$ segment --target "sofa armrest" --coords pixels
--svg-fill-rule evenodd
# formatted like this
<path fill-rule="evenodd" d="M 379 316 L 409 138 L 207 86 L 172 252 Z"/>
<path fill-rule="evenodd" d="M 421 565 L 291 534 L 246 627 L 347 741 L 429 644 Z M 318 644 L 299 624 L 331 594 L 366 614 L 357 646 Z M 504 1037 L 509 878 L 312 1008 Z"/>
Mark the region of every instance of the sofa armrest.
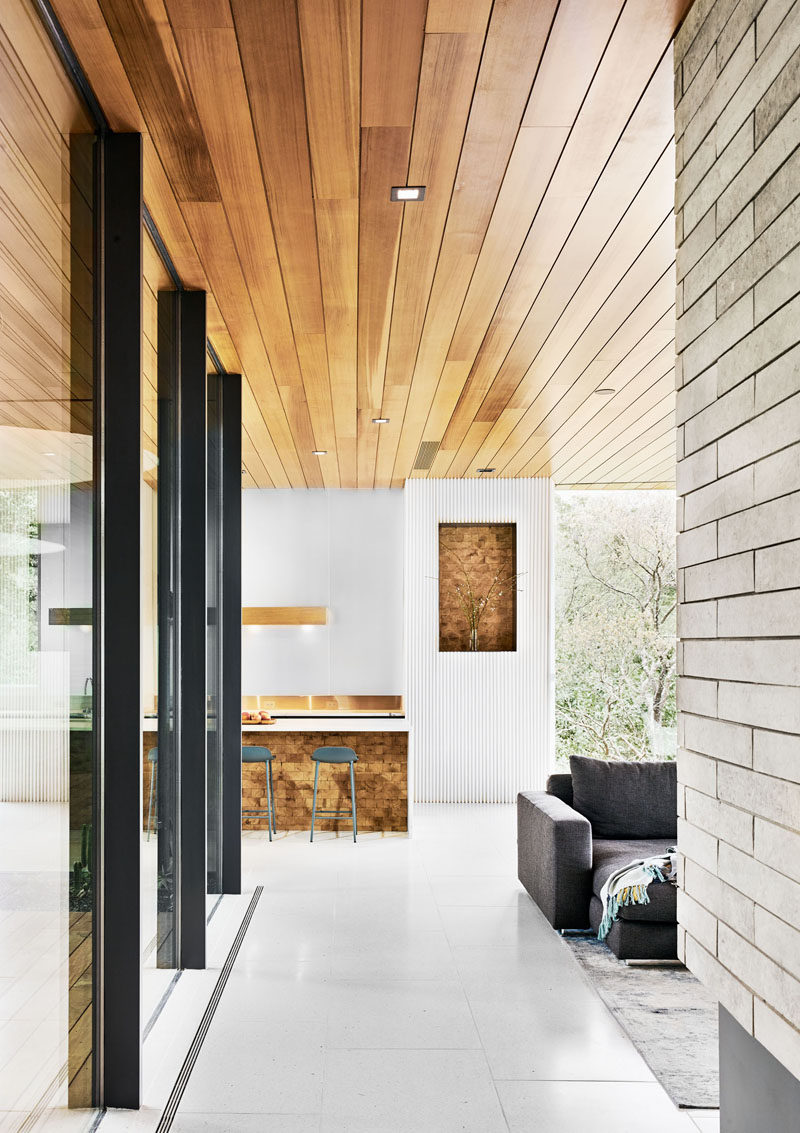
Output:
<path fill-rule="evenodd" d="M 559 929 L 582 929 L 588 926 L 592 884 L 592 829 L 588 820 L 560 799 L 547 793 L 523 792 L 518 795 L 517 810 L 518 844 L 518 877 L 521 882 L 553 927 Z"/>

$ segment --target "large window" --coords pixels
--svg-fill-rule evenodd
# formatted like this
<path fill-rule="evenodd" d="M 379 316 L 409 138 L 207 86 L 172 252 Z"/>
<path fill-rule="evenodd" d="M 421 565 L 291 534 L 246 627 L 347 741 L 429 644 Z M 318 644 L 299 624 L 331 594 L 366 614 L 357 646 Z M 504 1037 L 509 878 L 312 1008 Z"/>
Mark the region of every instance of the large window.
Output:
<path fill-rule="evenodd" d="M 93 478 L 94 387 L 93 340 L 93 128 L 62 69 L 39 20 L 25 0 L 5 0 L 0 7 L 0 511 L 0 1050 L 0 1110 L 15 1112 L 15 1129 L 34 1111 L 91 1104 L 94 1067 L 93 972 L 95 888 L 94 785 L 95 743 L 93 627 L 95 485 Z"/>
<path fill-rule="evenodd" d="M 676 746 L 675 678 L 676 628 L 675 494 L 664 491 L 565 491 L 556 493 L 556 743 L 559 762 L 565 762 L 573 754 L 632 760 L 674 758 Z"/>

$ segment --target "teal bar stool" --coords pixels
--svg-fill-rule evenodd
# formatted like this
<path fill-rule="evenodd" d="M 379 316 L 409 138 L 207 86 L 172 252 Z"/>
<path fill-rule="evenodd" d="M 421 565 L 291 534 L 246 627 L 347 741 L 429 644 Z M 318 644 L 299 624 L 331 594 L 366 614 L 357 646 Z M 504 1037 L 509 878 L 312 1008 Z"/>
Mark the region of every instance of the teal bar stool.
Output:
<path fill-rule="evenodd" d="M 357 839 L 357 824 L 354 773 L 354 764 L 359 759 L 354 751 L 347 747 L 325 746 L 315 750 L 310 758 L 316 762 L 315 772 L 310 841 L 313 843 L 315 819 L 317 815 L 325 818 L 338 819 L 352 819 L 354 843 Z M 351 811 L 333 810 L 317 810 L 317 796 L 320 763 L 337 764 L 349 764 L 351 791 Z"/>
<path fill-rule="evenodd" d="M 276 830 L 273 783 L 272 772 L 272 763 L 274 756 L 269 748 L 256 746 L 242 746 L 242 763 L 264 763 L 265 771 L 267 802 L 267 812 L 269 839 L 270 843 Z M 252 810 L 242 809 L 242 816 L 263 816 L 263 810 L 259 809 Z"/>
<path fill-rule="evenodd" d="M 147 830 L 147 841 L 150 840 L 152 829 L 152 819 L 154 799 L 154 789 L 157 778 L 158 764 L 158 747 L 153 747 L 148 753 L 147 758 L 151 764 L 148 813 Z"/>

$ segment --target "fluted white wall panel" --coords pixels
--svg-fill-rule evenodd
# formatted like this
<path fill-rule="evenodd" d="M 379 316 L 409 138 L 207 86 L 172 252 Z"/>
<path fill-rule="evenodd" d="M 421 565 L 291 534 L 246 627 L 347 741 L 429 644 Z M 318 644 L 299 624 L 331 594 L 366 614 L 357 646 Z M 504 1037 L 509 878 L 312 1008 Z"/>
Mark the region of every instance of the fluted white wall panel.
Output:
<path fill-rule="evenodd" d="M 552 483 L 549 479 L 411 480 L 405 486 L 406 531 L 405 570 L 406 711 L 414 736 L 414 796 L 417 801 L 468 802 L 513 802 L 519 790 L 541 788 L 553 763 L 554 723 L 551 579 L 552 575 Z M 438 526 L 445 523 L 515 523 L 519 592 L 517 598 L 517 648 L 516 652 L 474 653 L 439 652 L 438 589 Z"/>

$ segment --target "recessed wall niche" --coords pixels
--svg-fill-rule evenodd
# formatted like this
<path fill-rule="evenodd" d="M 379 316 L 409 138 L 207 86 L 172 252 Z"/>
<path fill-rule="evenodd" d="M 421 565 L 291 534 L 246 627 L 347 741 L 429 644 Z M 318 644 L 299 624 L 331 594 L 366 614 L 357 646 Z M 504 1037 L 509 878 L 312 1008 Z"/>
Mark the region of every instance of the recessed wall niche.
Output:
<path fill-rule="evenodd" d="M 516 553 L 516 523 L 459 524 L 443 522 L 439 527 L 439 652 L 504 652 L 516 650 L 516 602 L 517 584 Z"/>

